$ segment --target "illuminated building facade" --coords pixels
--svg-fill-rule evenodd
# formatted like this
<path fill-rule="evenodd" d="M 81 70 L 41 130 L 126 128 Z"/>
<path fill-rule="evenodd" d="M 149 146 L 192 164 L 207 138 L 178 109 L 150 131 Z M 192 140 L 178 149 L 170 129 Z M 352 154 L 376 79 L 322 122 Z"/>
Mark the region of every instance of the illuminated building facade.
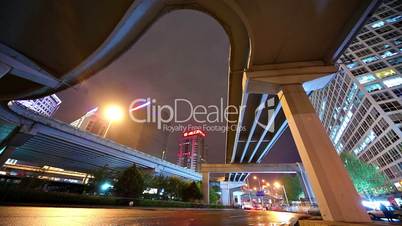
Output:
<path fill-rule="evenodd" d="M 57 110 L 62 102 L 55 94 L 52 94 L 52 95 L 37 99 L 31 100 L 21 100 L 15 101 L 15 102 L 24 106 L 44 116 L 51 117 Z"/>
<path fill-rule="evenodd" d="M 71 123 L 69 124 L 81 130 L 87 131 L 100 136 L 104 136 L 106 132 L 109 122 L 102 117 L 101 113 L 100 113 L 98 108 L 94 108 L 83 116 Z"/>
<path fill-rule="evenodd" d="M 377 165 L 398 187 L 402 179 L 402 56 L 402 38 L 401 34 L 402 16 L 402 1 L 385 1 L 361 30 L 359 35 L 351 44 L 339 61 L 339 71 L 335 75 L 333 79 L 326 87 L 311 94 L 310 98 L 320 118 L 338 153 L 350 151 L 366 162 Z"/>
<path fill-rule="evenodd" d="M 195 130 L 193 131 L 185 132 L 181 138 L 179 145 L 177 165 L 199 172 L 200 170 L 200 165 L 202 161 L 206 158 L 206 154 L 204 140 L 205 136 L 206 136 L 204 132 L 200 130 Z"/>

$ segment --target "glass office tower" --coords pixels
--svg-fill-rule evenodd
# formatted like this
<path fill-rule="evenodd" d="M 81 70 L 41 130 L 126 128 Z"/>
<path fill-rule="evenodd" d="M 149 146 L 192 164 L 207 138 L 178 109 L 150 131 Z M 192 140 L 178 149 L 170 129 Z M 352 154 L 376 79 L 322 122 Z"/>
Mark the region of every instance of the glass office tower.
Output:
<path fill-rule="evenodd" d="M 402 182 L 402 71 L 402 38 L 401 34 L 402 16 L 402 1 L 398 0 L 384 1 L 384 2 L 361 30 L 359 35 L 350 45 L 338 62 L 339 71 L 325 88 L 313 92 L 310 96 L 312 102 L 338 153 L 346 151 L 351 151 L 361 159 L 367 162 L 377 165 L 394 183 L 400 190 Z"/>

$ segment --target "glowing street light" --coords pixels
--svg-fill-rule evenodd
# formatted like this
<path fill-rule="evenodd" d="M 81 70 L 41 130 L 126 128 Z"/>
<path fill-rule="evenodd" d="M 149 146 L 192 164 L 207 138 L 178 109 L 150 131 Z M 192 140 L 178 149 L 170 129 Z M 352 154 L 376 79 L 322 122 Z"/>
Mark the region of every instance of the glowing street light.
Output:
<path fill-rule="evenodd" d="M 123 111 L 121 107 L 116 105 L 111 105 L 107 107 L 104 112 L 104 116 L 108 121 L 108 125 L 106 130 L 103 136 L 105 138 L 110 128 L 112 123 L 117 121 L 121 121 L 122 120 L 124 115 Z"/>
<path fill-rule="evenodd" d="M 120 121 L 123 117 L 123 111 L 121 107 L 116 105 L 109 105 L 105 110 L 105 117 L 110 121 Z"/>
<path fill-rule="evenodd" d="M 101 188 L 101 190 L 105 192 L 106 191 L 111 188 L 113 188 L 113 184 L 112 186 L 109 182 L 106 182 L 102 184 L 100 188 Z"/>
<path fill-rule="evenodd" d="M 264 183 L 265 183 L 265 179 L 260 180 Z"/>
<path fill-rule="evenodd" d="M 253 178 L 255 181 L 258 177 L 257 176 L 253 176 Z"/>

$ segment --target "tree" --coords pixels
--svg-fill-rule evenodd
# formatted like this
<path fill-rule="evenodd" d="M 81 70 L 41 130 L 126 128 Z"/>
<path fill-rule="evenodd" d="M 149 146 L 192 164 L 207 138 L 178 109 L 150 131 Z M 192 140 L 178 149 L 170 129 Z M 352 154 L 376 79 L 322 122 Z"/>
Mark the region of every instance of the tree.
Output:
<path fill-rule="evenodd" d="M 303 190 L 298 176 L 295 176 L 287 175 L 282 178 L 283 187 L 284 185 L 289 202 L 292 201 L 299 201 L 299 198 Z"/>
<path fill-rule="evenodd" d="M 107 167 L 107 165 L 105 165 L 105 166 L 96 170 L 92 172 L 92 174 L 94 177 L 92 181 L 89 186 L 88 190 L 91 192 L 95 192 L 99 194 L 102 193 L 101 187 L 102 185 L 103 184 L 107 182 L 111 182 L 113 177 L 110 171 Z"/>
<path fill-rule="evenodd" d="M 217 203 L 220 199 L 220 195 L 218 193 L 220 190 L 219 186 L 211 186 L 210 188 L 209 195 L 210 203 L 217 204 Z"/>
<path fill-rule="evenodd" d="M 347 152 L 341 153 L 341 157 L 357 191 L 361 194 L 370 196 L 373 195 L 377 195 L 387 193 L 392 191 L 392 185 L 383 172 L 381 172 L 377 166 L 367 163 L 359 159 L 351 153 Z"/>
<path fill-rule="evenodd" d="M 182 199 L 182 193 L 183 189 L 186 185 L 186 183 L 184 181 L 177 177 L 168 177 L 166 183 L 165 188 L 165 192 L 166 192 L 169 199 L 178 200 Z"/>
<path fill-rule="evenodd" d="M 114 186 L 115 190 L 116 193 L 121 196 L 133 198 L 137 198 L 143 193 L 144 189 L 144 183 L 143 176 L 140 171 L 139 171 L 135 165 L 133 165 L 122 172 Z"/>
<path fill-rule="evenodd" d="M 186 186 L 185 184 L 182 194 L 182 200 L 185 201 L 193 201 L 202 199 L 202 194 L 200 189 L 194 181 L 190 183 L 189 182 Z"/>
<path fill-rule="evenodd" d="M 168 194 L 165 190 L 167 186 L 167 178 L 161 175 L 157 176 L 155 176 L 152 183 L 155 188 L 157 188 L 157 193 L 160 198 L 164 200 L 168 199 Z"/>

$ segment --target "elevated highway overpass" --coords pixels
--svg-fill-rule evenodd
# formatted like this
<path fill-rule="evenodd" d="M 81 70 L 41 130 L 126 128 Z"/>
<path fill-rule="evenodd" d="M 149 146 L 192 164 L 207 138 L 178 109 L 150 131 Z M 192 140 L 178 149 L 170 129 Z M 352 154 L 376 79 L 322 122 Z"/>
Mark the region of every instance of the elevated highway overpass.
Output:
<path fill-rule="evenodd" d="M 114 171 L 124 169 L 134 164 L 141 168 L 150 169 L 160 174 L 176 176 L 191 180 L 201 180 L 201 175 L 191 170 L 176 165 L 164 160 L 103 138 L 87 132 L 78 129 L 66 123 L 42 116 L 35 113 L 18 104 L 14 104 L 10 103 L 11 110 L 4 106 L 0 106 L 0 120 L 1 148 L 0 163 L 1 165 L 9 158 L 15 159 L 35 164 L 39 166 L 48 165 L 65 169 L 86 172 L 92 172 L 97 169 L 105 167 Z"/>

